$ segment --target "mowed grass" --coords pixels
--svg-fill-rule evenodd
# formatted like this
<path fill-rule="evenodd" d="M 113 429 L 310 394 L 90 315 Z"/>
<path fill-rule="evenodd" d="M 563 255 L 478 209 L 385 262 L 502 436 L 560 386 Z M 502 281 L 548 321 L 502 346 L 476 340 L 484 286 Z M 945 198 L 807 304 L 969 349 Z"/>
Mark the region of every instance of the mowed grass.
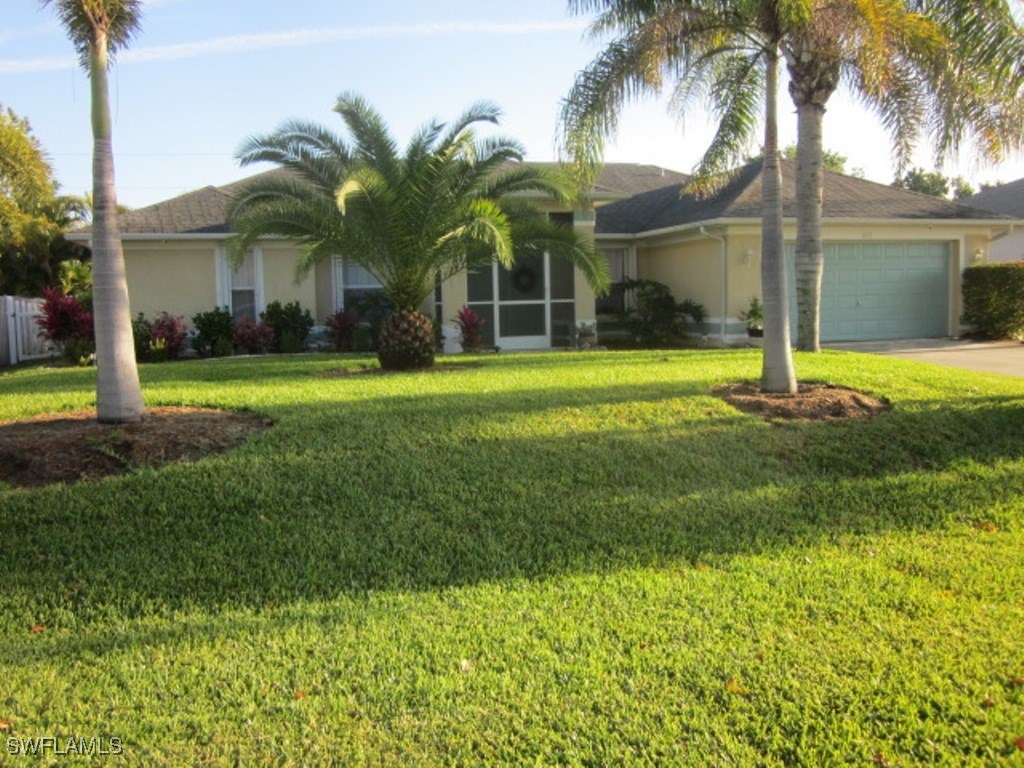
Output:
<path fill-rule="evenodd" d="M 890 398 L 894 410 L 868 422 L 767 424 L 708 395 L 714 385 L 759 375 L 756 351 L 503 355 L 477 358 L 478 367 L 418 374 L 324 378 L 315 373 L 368 362 L 365 358 L 318 356 L 209 361 L 141 367 L 147 403 L 208 405 L 265 412 L 276 426 L 232 454 L 98 482 L 0 493 L 0 713 L 6 737 L 120 737 L 125 753 L 111 760 L 137 765 L 350 765 L 809 766 L 1024 765 L 1024 547 L 1024 381 L 838 352 L 796 357 L 801 378 L 839 383 Z M 31 369 L 0 376 L 0 421 L 89 405 L 93 399 L 91 371 Z"/>

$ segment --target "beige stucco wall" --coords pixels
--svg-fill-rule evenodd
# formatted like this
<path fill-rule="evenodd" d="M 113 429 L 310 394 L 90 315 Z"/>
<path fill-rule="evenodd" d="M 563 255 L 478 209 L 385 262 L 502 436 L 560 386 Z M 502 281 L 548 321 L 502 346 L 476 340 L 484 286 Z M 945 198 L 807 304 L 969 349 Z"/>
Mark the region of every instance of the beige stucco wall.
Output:
<path fill-rule="evenodd" d="M 729 278 L 727 319 L 738 321 L 740 314 L 748 309 L 752 298 L 760 296 L 760 254 L 761 240 L 760 235 L 745 233 L 727 233 L 728 253 L 728 270 Z"/>
<path fill-rule="evenodd" d="M 1004 262 L 1024 260 L 1024 228 L 1018 226 L 1013 232 L 997 240 L 993 241 L 990 245 L 989 257 L 991 261 L 999 261 Z"/>
<path fill-rule="evenodd" d="M 575 319 L 578 327 L 580 323 L 596 324 L 596 298 L 595 293 L 580 268 L 574 268 L 574 275 Z M 576 214 L 574 227 L 579 234 L 591 242 L 594 242 L 594 218 L 585 214 Z"/>
<path fill-rule="evenodd" d="M 451 323 L 458 313 L 468 302 L 468 293 L 467 274 L 464 270 L 442 283 L 442 319 L 444 323 Z"/>
<path fill-rule="evenodd" d="M 189 321 L 195 314 L 212 309 L 217 305 L 216 280 L 216 261 L 217 243 L 212 241 L 178 243 L 124 242 L 125 263 L 132 317 L 143 311 L 149 319 L 164 310 Z"/>
<path fill-rule="evenodd" d="M 723 284 L 722 245 L 718 240 L 700 238 L 649 246 L 637 244 L 637 276 L 663 283 L 669 287 L 677 301 L 691 299 L 703 304 L 710 317 L 720 317 L 722 309 L 722 288 Z"/>
<path fill-rule="evenodd" d="M 311 308 L 315 319 L 318 324 L 323 324 L 327 318 L 334 314 L 333 260 L 324 259 L 317 264 L 312 275 L 314 281 L 315 295 L 315 309 Z"/>
<path fill-rule="evenodd" d="M 278 299 L 283 305 L 295 300 L 305 309 L 309 309 L 311 313 L 317 310 L 317 293 L 315 281 L 315 271 L 309 272 L 297 282 L 296 268 L 299 251 L 295 246 L 261 244 L 263 258 L 263 293 L 266 304 Z M 317 313 L 315 321 L 322 324 L 324 318 Z"/>
<path fill-rule="evenodd" d="M 218 253 L 224 249 L 221 241 L 137 241 L 127 240 L 123 243 L 132 316 L 142 312 L 151 318 L 163 310 L 183 318 L 191 325 L 191 319 L 195 314 L 213 309 L 221 304 L 218 296 L 217 273 Z M 266 303 L 276 300 L 286 303 L 295 300 L 303 307 L 316 312 L 316 322 L 323 322 L 317 303 L 317 285 L 314 273 L 308 275 L 297 284 L 295 280 L 296 248 L 288 246 L 261 245 L 263 269 L 263 295 Z"/>

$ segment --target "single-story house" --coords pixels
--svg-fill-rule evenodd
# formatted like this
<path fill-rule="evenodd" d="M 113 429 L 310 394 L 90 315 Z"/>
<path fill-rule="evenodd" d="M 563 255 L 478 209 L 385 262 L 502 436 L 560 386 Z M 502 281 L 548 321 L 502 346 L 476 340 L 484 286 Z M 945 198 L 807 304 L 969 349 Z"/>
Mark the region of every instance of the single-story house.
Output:
<path fill-rule="evenodd" d="M 824 221 L 826 268 L 822 314 L 822 340 L 881 339 L 956 335 L 959 329 L 961 269 L 988 258 L 990 242 L 1020 223 L 1008 217 L 826 171 Z M 677 172 L 646 165 L 608 164 L 592 189 L 593 211 L 571 211 L 540 200 L 553 216 L 591 234 L 608 260 L 613 279 L 648 278 L 668 284 L 677 300 L 692 299 L 704 305 L 709 315 L 703 331 L 724 341 L 745 338 L 745 326 L 739 317 L 759 291 L 761 164 L 745 165 L 724 189 L 703 199 L 681 194 L 688 177 Z M 373 277 L 341 254 L 298 279 L 295 272 L 297 245 L 281 239 L 263 238 L 236 269 L 228 262 L 226 206 L 244 182 L 208 187 L 122 215 L 120 220 L 132 311 L 152 316 L 164 310 L 187 318 L 220 305 L 239 318 L 257 315 L 271 300 L 296 301 L 312 312 L 318 323 L 379 287 Z M 443 325 L 446 350 L 458 350 L 454 316 L 466 304 L 483 314 L 487 339 L 504 349 L 566 347 L 573 325 L 596 323 L 599 312 L 614 309 L 614 298 L 598 300 L 578 270 L 558 259 L 546 257 L 518 263 L 511 271 L 497 267 L 459 274 L 439 286 L 431 312 Z M 783 188 L 787 243 L 795 238 L 795 164 L 783 162 Z M 86 231 L 71 236 L 87 240 Z"/>
<path fill-rule="evenodd" d="M 826 341 L 939 337 L 957 335 L 960 330 L 962 270 L 971 263 L 987 261 L 990 242 L 1020 223 L 1002 215 L 825 170 L 822 231 L 825 245 L 825 270 L 822 293 L 821 338 Z M 761 162 L 744 165 L 723 189 L 703 199 L 682 192 L 680 183 L 651 191 L 598 208 L 596 238 L 616 275 L 654 279 L 669 285 L 677 299 L 692 299 L 704 305 L 710 314 L 704 331 L 729 341 L 743 336 L 746 327 L 738 318 L 760 292 Z M 782 194 L 793 325 L 795 329 L 795 280 L 791 264 L 796 233 L 796 163 L 782 160 Z"/>
<path fill-rule="evenodd" d="M 1016 219 L 1024 219 L 1024 178 L 1016 181 L 988 188 L 962 201 L 965 205 L 1006 215 Z M 990 247 L 990 260 L 995 261 L 1017 261 L 1024 260 L 1024 226 L 1019 225 L 1011 228 L 1008 233 L 993 240 Z"/>

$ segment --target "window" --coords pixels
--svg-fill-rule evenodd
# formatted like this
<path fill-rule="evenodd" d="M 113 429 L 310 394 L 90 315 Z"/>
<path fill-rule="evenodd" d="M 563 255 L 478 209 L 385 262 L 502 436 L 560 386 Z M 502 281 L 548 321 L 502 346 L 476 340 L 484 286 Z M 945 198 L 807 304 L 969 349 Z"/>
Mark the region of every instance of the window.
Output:
<path fill-rule="evenodd" d="M 258 247 L 247 251 L 241 263 L 236 266 L 231 263 L 226 249 L 222 248 L 218 252 L 217 270 L 218 284 L 218 305 L 228 308 L 236 323 L 245 319 L 257 320 L 264 307 L 262 279 L 262 252 Z"/>
<path fill-rule="evenodd" d="M 248 319 L 255 321 L 257 319 L 256 302 L 255 256 L 251 250 L 245 254 L 243 262 L 232 270 L 230 276 L 230 309 L 236 323 Z"/>
<path fill-rule="evenodd" d="M 601 255 L 606 259 L 612 282 L 610 292 L 596 300 L 596 312 L 600 315 L 619 315 L 625 310 L 626 298 L 622 283 L 631 277 L 630 273 L 629 254 L 627 248 L 600 248 Z"/>
<path fill-rule="evenodd" d="M 360 300 L 369 295 L 382 293 L 381 284 L 370 272 L 357 264 L 341 257 L 335 257 L 334 262 L 335 296 L 335 310 L 350 309 L 357 304 Z"/>

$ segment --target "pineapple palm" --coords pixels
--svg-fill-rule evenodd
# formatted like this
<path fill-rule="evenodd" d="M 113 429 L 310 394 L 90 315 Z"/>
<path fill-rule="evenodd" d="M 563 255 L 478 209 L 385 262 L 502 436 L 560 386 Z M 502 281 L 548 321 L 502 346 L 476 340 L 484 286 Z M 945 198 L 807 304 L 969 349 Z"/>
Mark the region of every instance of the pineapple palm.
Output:
<path fill-rule="evenodd" d="M 480 123 L 497 123 L 500 110 L 488 103 L 476 104 L 451 123 L 432 121 L 419 130 L 401 155 L 382 117 L 360 96 L 348 93 L 340 95 L 336 108 L 349 134 L 345 138 L 311 123 L 289 122 L 271 134 L 250 138 L 238 154 L 243 165 L 269 161 L 288 171 L 257 177 L 236 196 L 228 212 L 235 233 L 233 252 L 238 257 L 260 236 L 274 235 L 295 239 L 304 246 L 299 268 L 307 271 L 322 259 L 340 255 L 364 268 L 378 280 L 395 311 L 381 329 L 378 352 L 382 368 L 414 368 L 432 365 L 435 344 L 432 320 L 420 311 L 437 284 L 469 268 L 497 262 L 510 267 L 516 254 L 548 252 L 574 261 L 597 292 L 608 289 L 607 269 L 591 243 L 571 229 L 550 222 L 543 213 L 524 199 L 522 192 L 564 198 L 563 185 L 551 172 L 522 164 L 523 150 L 517 142 L 503 137 L 477 138 L 473 127 Z"/>
<path fill-rule="evenodd" d="M 378 355 L 383 368 L 399 370 L 429 367 L 433 363 L 436 344 L 431 317 L 418 310 L 403 309 L 394 312 L 386 319 L 381 328 L 378 350 Z"/>

